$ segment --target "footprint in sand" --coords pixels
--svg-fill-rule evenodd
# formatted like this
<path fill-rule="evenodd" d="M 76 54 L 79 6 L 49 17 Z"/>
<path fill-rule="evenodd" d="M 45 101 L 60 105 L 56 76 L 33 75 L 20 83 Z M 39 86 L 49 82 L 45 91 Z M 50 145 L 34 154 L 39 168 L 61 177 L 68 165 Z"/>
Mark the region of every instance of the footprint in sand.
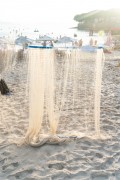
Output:
<path fill-rule="evenodd" d="M 14 163 L 10 163 L 2 166 L 2 170 L 5 172 L 9 170 L 12 171 L 10 170 L 15 170 L 13 169 L 19 166 L 19 163 L 17 162 L 12 162 Z"/>
<path fill-rule="evenodd" d="M 57 170 L 61 170 L 64 169 L 65 165 L 65 163 L 56 161 L 57 162 L 53 162 L 50 164 L 48 164 L 48 168 L 52 168 Z"/>
<path fill-rule="evenodd" d="M 35 169 L 30 169 L 26 170 L 23 169 L 19 170 L 18 170 L 12 174 L 8 176 L 8 178 L 9 180 L 13 180 L 13 178 L 20 179 L 26 179 L 29 174 L 29 177 L 31 173 L 32 174 L 34 170 Z"/>

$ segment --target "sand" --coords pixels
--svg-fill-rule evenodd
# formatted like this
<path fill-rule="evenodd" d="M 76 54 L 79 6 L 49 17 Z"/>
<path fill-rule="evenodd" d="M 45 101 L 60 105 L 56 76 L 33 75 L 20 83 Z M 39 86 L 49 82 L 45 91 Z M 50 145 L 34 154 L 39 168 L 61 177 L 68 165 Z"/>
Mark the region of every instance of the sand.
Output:
<path fill-rule="evenodd" d="M 120 59 L 120 52 L 114 52 L 111 54 L 105 54 L 106 58 L 105 65 L 103 72 L 101 112 L 101 131 L 106 133 L 110 137 L 106 139 L 91 139 L 87 137 L 75 138 L 70 142 L 66 144 L 60 145 L 49 145 L 47 144 L 41 147 L 35 148 L 28 145 L 24 145 L 19 147 L 14 144 L 10 144 L 10 139 L 17 139 L 23 137 L 27 129 L 28 125 L 28 94 L 26 90 L 26 86 L 27 72 L 26 74 L 27 64 L 25 60 L 18 61 L 11 71 L 4 74 L 4 78 L 6 81 L 11 91 L 12 91 L 10 96 L 4 96 L 0 95 L 0 180 L 14 180 L 18 179 L 23 180 L 70 180 L 119 180 L 120 178 L 120 108 L 120 68 L 116 67 Z M 76 124 L 77 122 L 76 118 L 74 118 L 74 122 L 70 120 L 69 128 L 78 128 Z M 66 130 L 66 128 L 62 128 L 62 132 Z M 66 127 L 66 123 L 64 122 L 64 126 Z"/>

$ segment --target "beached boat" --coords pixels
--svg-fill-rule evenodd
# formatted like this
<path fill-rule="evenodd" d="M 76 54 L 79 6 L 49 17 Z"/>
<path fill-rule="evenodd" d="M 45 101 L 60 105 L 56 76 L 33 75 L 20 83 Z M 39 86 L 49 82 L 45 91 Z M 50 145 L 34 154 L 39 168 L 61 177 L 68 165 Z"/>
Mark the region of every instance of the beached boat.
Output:
<path fill-rule="evenodd" d="M 27 47 L 30 48 L 53 48 L 53 46 L 49 45 L 47 45 L 45 46 L 40 43 L 34 43 L 36 44 L 31 44 Z"/>
<path fill-rule="evenodd" d="M 30 48 L 53 48 L 53 43 L 52 42 L 54 39 L 48 36 L 44 35 L 45 36 L 40 36 L 39 39 L 35 40 L 37 41 L 33 43 L 28 46 Z"/>

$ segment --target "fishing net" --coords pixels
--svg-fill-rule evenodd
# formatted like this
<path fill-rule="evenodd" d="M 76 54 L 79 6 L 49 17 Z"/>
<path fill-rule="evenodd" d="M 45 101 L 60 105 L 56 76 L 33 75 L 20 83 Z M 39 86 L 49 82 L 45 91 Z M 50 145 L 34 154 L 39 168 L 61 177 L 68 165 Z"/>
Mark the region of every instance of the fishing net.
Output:
<path fill-rule="evenodd" d="M 12 132 L 13 134 L 12 130 L 15 124 L 14 120 L 13 122 L 14 116 L 11 117 L 12 113 L 13 115 L 15 114 L 13 110 L 13 104 L 15 104 L 14 99 L 13 93 L 16 94 L 15 90 L 14 92 L 14 88 L 16 81 L 17 77 L 15 78 L 13 78 L 14 74 L 14 69 L 16 62 L 16 57 L 17 53 L 15 50 L 15 46 L 12 44 L 6 44 L 6 46 L 1 48 L 0 51 L 0 128 L 1 126 L 0 130 L 1 134 L 0 133 L 1 138 L 5 139 L 5 138 L 7 139 L 6 142 L 7 142 L 9 133 Z M 19 90 L 20 92 L 20 89 Z M 18 124 L 18 121 L 17 122 Z"/>
<path fill-rule="evenodd" d="M 62 56 L 58 56 L 58 50 L 57 52 L 53 49 L 34 49 L 30 48 L 28 52 L 29 56 L 28 80 L 29 86 L 29 126 L 25 137 L 25 141 L 33 146 L 39 146 L 45 143 L 60 143 L 69 141 L 72 138 L 87 136 L 100 136 L 100 97 L 101 91 L 102 69 L 104 65 L 104 55 L 102 49 L 98 49 L 97 52 L 92 53 L 88 52 L 83 52 L 79 49 L 63 50 L 59 51 Z"/>

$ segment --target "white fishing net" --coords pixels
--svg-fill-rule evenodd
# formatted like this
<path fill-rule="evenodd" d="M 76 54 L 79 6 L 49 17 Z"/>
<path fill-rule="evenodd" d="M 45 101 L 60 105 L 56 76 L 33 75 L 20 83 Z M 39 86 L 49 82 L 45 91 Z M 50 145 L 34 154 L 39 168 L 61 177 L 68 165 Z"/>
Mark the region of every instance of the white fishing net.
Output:
<path fill-rule="evenodd" d="M 63 50 L 59 52 L 59 57 L 54 49 L 29 49 L 29 80 L 28 78 L 29 86 L 29 125 L 27 133 L 25 139 L 30 145 L 33 140 L 40 145 L 46 142 L 50 143 L 53 142 L 53 143 L 57 142 L 66 141 L 67 136 L 68 137 L 95 136 L 100 136 L 100 98 L 101 90 L 102 70 L 104 63 L 104 57 L 102 49 L 98 49 L 96 53 L 83 52 L 79 49 Z"/>

